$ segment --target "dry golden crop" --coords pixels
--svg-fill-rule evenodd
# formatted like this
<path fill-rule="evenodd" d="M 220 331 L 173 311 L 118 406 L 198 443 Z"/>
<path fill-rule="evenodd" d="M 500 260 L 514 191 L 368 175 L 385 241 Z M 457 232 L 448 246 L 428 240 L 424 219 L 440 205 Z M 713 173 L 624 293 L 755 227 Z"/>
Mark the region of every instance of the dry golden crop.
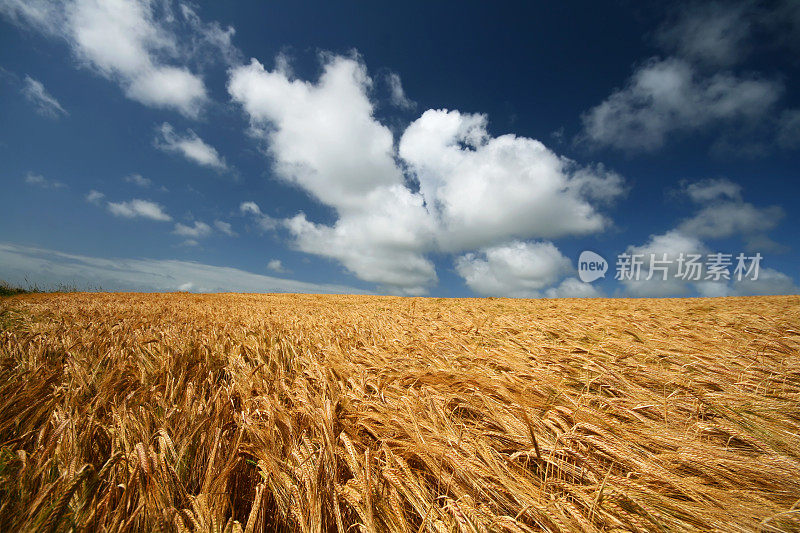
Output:
<path fill-rule="evenodd" d="M 800 303 L 799 297 L 644 300 L 563 300 L 437 299 L 306 295 L 38 294 L 0 299 L 0 531 L 50 531 L 430 531 L 786 531 L 800 528 Z"/>

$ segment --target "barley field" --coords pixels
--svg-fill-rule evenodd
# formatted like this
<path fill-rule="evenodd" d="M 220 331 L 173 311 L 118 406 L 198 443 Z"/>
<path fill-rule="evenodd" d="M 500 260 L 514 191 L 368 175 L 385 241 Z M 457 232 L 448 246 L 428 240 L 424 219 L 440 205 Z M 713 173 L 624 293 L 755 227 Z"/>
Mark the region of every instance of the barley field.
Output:
<path fill-rule="evenodd" d="M 636 300 L 567 300 L 451 299 L 300 295 L 80 294 L 38 294 L 0 298 L 0 531 L 301 531 L 305 532 L 756 531 L 797 531 L 800 517 L 800 297 Z"/>

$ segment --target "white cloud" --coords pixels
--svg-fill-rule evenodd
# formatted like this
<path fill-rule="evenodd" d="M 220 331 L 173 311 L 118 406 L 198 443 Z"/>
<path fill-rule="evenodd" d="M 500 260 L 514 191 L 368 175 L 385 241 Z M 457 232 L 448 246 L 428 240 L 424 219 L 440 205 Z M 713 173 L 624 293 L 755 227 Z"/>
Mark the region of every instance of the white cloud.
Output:
<path fill-rule="evenodd" d="M 779 250 L 783 248 L 771 241 L 766 234 L 777 226 L 784 216 L 784 210 L 778 206 L 757 207 L 743 200 L 741 186 L 727 179 L 708 179 L 689 184 L 684 184 L 683 191 L 690 199 L 699 205 L 699 210 L 692 216 L 682 221 L 676 229 L 685 234 L 701 239 L 719 239 L 738 236 L 744 240 L 748 249 L 761 252 Z"/>
<path fill-rule="evenodd" d="M 26 279 L 41 286 L 55 285 L 66 282 L 80 287 L 98 287 L 108 291 L 165 291 L 188 290 L 200 292 L 217 292 L 228 291 L 243 292 L 336 293 L 365 293 L 366 291 L 344 285 L 318 284 L 255 274 L 234 268 L 214 266 L 193 262 L 173 260 L 106 258 L 92 257 L 6 243 L 0 245 L 0 278 L 13 284 L 26 285 Z"/>
<path fill-rule="evenodd" d="M 681 253 L 685 259 L 691 254 L 700 254 L 702 265 L 706 262 L 710 253 L 721 252 L 705 242 L 710 239 L 741 237 L 751 255 L 783 248 L 767 237 L 767 232 L 777 226 L 783 215 L 783 210 L 776 206 L 760 208 L 743 201 L 740 186 L 726 179 L 701 181 L 684 187 L 684 192 L 699 205 L 695 214 L 679 223 L 677 227 L 662 234 L 652 235 L 645 244 L 638 246 L 628 246 L 627 254 L 642 254 L 641 279 L 620 281 L 627 292 L 632 295 L 654 297 L 687 295 L 694 291 L 703 296 L 720 296 L 754 294 L 790 294 L 798 290 L 789 276 L 762 265 L 757 280 L 747 279 L 734 279 L 733 272 L 737 265 L 736 257 L 741 250 L 731 256 L 730 280 L 705 280 L 708 273 L 704 266 L 700 273 L 700 279 L 683 279 L 677 277 Z M 646 279 L 652 266 L 663 266 L 664 259 L 669 262 L 666 274 L 655 268 L 650 280 Z"/>
<path fill-rule="evenodd" d="M 146 75 L 141 75 L 131 81 L 126 93 L 129 97 L 151 107 L 171 107 L 180 111 L 185 115 L 193 118 L 197 116 L 206 99 L 206 92 L 202 79 L 192 73 L 185 68 L 171 67 L 161 67 L 148 70 Z"/>
<path fill-rule="evenodd" d="M 603 296 L 601 291 L 596 287 L 590 283 L 583 282 L 577 278 L 571 277 L 563 280 L 558 286 L 550 288 L 545 291 L 546 298 L 594 298 Z"/>
<path fill-rule="evenodd" d="M 29 172 L 24 179 L 25 183 L 35 186 L 43 188 L 49 188 L 54 189 L 65 188 L 66 185 L 58 181 L 51 180 L 45 179 L 42 175 Z"/>
<path fill-rule="evenodd" d="M 677 277 L 678 269 L 678 258 L 682 255 L 685 259 L 691 254 L 700 254 L 704 259 L 710 251 L 700 239 L 687 235 L 676 230 L 672 230 L 663 234 L 651 235 L 650 239 L 644 244 L 639 246 L 629 246 L 626 252 L 631 255 L 636 254 L 642 254 L 642 263 L 639 279 L 624 280 L 620 282 L 630 295 L 646 297 L 687 296 L 693 287 L 697 290 L 698 286 L 695 282 L 689 282 Z M 650 274 L 651 265 L 655 267 L 664 265 L 650 260 L 661 261 L 665 259 L 664 253 L 668 262 L 666 276 L 660 271 L 654 269 L 650 280 L 646 279 Z"/>
<path fill-rule="evenodd" d="M 250 214 L 258 216 L 262 215 L 260 208 L 255 202 L 250 201 L 246 202 L 242 202 L 240 206 L 240 211 L 244 214 Z"/>
<path fill-rule="evenodd" d="M 695 215 L 679 224 L 678 229 L 687 234 L 702 238 L 720 239 L 737 235 L 742 236 L 748 243 L 752 241 L 757 244 L 764 244 L 765 233 L 775 228 L 784 216 L 783 209 L 778 206 L 772 206 L 760 208 L 749 203 L 738 201 L 724 201 L 705 206 Z M 749 244 L 747 249 L 754 249 Z"/>
<path fill-rule="evenodd" d="M 143 188 L 148 188 L 152 183 L 150 179 L 144 177 L 139 174 L 132 174 L 125 177 L 124 182 L 131 183 Z"/>
<path fill-rule="evenodd" d="M 0 3 L 0 14 L 6 17 L 19 26 L 23 26 L 30 25 L 45 33 L 54 34 L 60 30 L 59 26 L 60 10 L 61 6 L 56 2 L 49 0 L 2 0 Z"/>
<path fill-rule="evenodd" d="M 661 60 L 652 60 L 637 69 L 624 88 L 616 90 L 604 101 L 583 116 L 584 134 L 591 143 L 631 151 L 652 151 L 662 146 L 670 134 L 703 130 L 718 123 L 733 127 L 743 124 L 756 124 L 765 119 L 783 91 L 781 82 L 754 77 L 741 77 L 728 73 L 720 73 L 709 77 L 702 75 L 687 61 L 675 57 Z"/>
<path fill-rule="evenodd" d="M 424 234 L 429 228 L 421 198 L 402 187 L 378 190 L 364 201 L 374 209 L 348 214 L 339 218 L 335 225 L 329 226 L 309 222 L 303 212 L 285 221 L 283 225 L 294 235 L 296 247 L 301 251 L 336 259 L 360 279 L 378 284 L 394 294 L 419 295 L 426 293 L 427 288 L 437 280 L 434 264 L 423 255 L 422 251 L 431 239 Z"/>
<path fill-rule="evenodd" d="M 196 11 L 189 5 L 185 3 L 180 3 L 180 12 L 188 24 L 191 30 L 189 34 L 191 48 L 188 53 L 190 57 L 207 60 L 219 54 L 227 64 L 232 65 L 241 63 L 241 53 L 233 44 L 232 40 L 235 34 L 235 30 L 231 25 L 223 29 L 217 21 L 207 23 L 201 20 Z"/>
<path fill-rule="evenodd" d="M 24 79 L 21 91 L 25 98 L 35 106 L 38 113 L 44 116 L 52 118 L 57 118 L 68 114 L 58 101 L 46 90 L 41 82 L 26 75 Z"/>
<path fill-rule="evenodd" d="M 551 238 L 592 233 L 604 229 L 609 223 L 593 206 L 590 200 L 610 200 L 623 193 L 621 177 L 602 168 L 594 169 L 580 168 L 572 162 L 558 156 L 537 140 L 510 135 L 491 138 L 486 131 L 486 117 L 482 115 L 465 115 L 456 111 L 428 110 L 407 128 L 400 141 L 399 154 L 414 172 L 427 205 L 435 213 L 440 226 L 438 238 L 440 248 L 453 251 L 478 248 L 514 238 Z"/>
<path fill-rule="evenodd" d="M 789 276 L 774 269 L 761 267 L 759 271 L 758 280 L 746 279 L 738 280 L 734 278 L 730 281 L 702 281 L 695 284 L 698 294 L 705 297 L 743 296 L 758 295 L 784 295 L 799 294 L 800 290 Z"/>
<path fill-rule="evenodd" d="M 455 264 L 456 270 L 470 288 L 479 295 L 488 296 L 541 297 L 540 291 L 554 285 L 572 270 L 571 262 L 550 242 L 525 243 L 517 241 L 507 244 L 486 248 L 477 253 L 468 253 L 458 258 Z"/>
<path fill-rule="evenodd" d="M 361 279 L 382 285 L 392 293 L 419 294 L 436 279 L 434 265 L 421 254 L 431 240 L 431 222 L 420 195 L 412 193 L 405 185 L 405 177 L 395 161 L 394 140 L 391 131 L 373 118 L 373 105 L 367 93 L 372 83 L 363 65 L 355 59 L 340 57 L 327 57 L 323 73 L 317 84 L 290 79 L 285 64 L 280 70 L 268 71 L 256 61 L 233 70 L 228 87 L 233 99 L 241 104 L 251 119 L 252 128 L 268 141 L 269 154 L 274 158 L 277 176 L 304 188 L 317 200 L 335 209 L 339 218 L 333 226 L 316 225 L 301 214 L 286 221 L 285 226 L 293 234 L 297 249 L 338 260 L 350 271 Z"/>
<path fill-rule="evenodd" d="M 364 195 L 378 187 L 403 184 L 403 177 L 393 158 L 393 139 L 391 131 L 372 118 L 373 106 L 366 93 L 371 83 L 362 64 L 350 58 L 335 57 L 328 59 L 318 84 L 291 79 L 281 70 L 268 71 L 257 61 L 232 69 L 228 85 L 230 96 L 248 112 L 253 127 L 268 139 L 269 151 L 275 159 L 275 169 L 281 178 L 301 186 L 319 200 L 338 209 L 359 209 Z"/>
<path fill-rule="evenodd" d="M 187 159 L 199 165 L 222 171 L 227 169 L 227 165 L 224 159 L 220 157 L 216 149 L 206 143 L 193 131 L 189 130 L 183 135 L 176 133 L 171 125 L 165 122 L 161 126 L 157 128 L 157 135 L 154 141 L 155 146 L 163 151 L 181 154 Z"/>
<path fill-rule="evenodd" d="M 708 2 L 684 5 L 677 13 L 677 18 L 661 28 L 657 36 L 658 41 L 666 48 L 683 57 L 708 65 L 729 66 L 741 61 L 747 54 L 747 42 L 751 29 L 751 20 L 752 13 L 748 13 L 751 7 L 748 3 L 720 2 Z"/>
<path fill-rule="evenodd" d="M 154 107 L 172 108 L 189 117 L 197 117 L 207 98 L 205 86 L 201 78 L 184 67 L 164 63 L 161 58 L 178 56 L 178 46 L 175 35 L 157 20 L 154 11 L 154 4 L 142 1 L 126 0 L 101 1 L 97 0 L 79 0 L 65 3 L 66 37 L 78 57 L 105 77 L 119 81 L 129 98 Z"/>
<path fill-rule="evenodd" d="M 192 55 L 205 56 L 207 48 L 198 48 L 197 43 L 217 39 L 224 56 L 231 42 L 225 43 L 225 31 L 214 37 L 213 25 L 203 25 L 192 10 L 180 10 L 177 17 L 172 8 L 172 2 L 153 2 L 146 0 L 61 0 L 51 1 L 3 0 L 0 4 L 0 12 L 13 22 L 25 27 L 31 27 L 45 34 L 65 40 L 81 63 L 106 78 L 118 83 L 128 97 L 149 106 L 176 110 L 188 117 L 197 118 L 208 99 L 205 85 L 200 75 L 191 71 L 185 64 L 190 60 L 200 60 Z M 185 42 L 181 42 L 176 35 L 189 32 Z"/>
<path fill-rule="evenodd" d="M 25 183 L 32 185 L 44 185 L 46 182 L 45 178 L 41 175 L 30 173 L 28 173 L 25 178 Z"/>
<path fill-rule="evenodd" d="M 775 295 L 798 294 L 800 290 L 791 278 L 785 274 L 774 269 L 768 268 L 762 268 L 759 273 L 758 280 L 747 279 L 732 282 L 730 286 L 730 291 L 729 295 Z"/>
<path fill-rule="evenodd" d="M 230 223 L 220 220 L 214 220 L 214 226 L 217 230 L 226 235 L 232 237 L 238 234 L 232 229 L 232 225 Z"/>
<path fill-rule="evenodd" d="M 169 221 L 173 219 L 164 212 L 164 208 L 158 204 L 150 201 L 138 199 L 134 199 L 129 201 L 116 203 L 112 202 L 107 202 L 107 208 L 113 215 L 125 218 L 145 218 L 158 221 Z"/>
<path fill-rule="evenodd" d="M 732 200 L 741 200 L 741 186 L 726 179 L 707 179 L 685 185 L 685 192 L 691 200 L 698 203 L 702 203 L 725 198 Z"/>
<path fill-rule="evenodd" d="M 240 212 L 244 215 L 251 216 L 256 222 L 259 228 L 263 231 L 268 231 L 276 229 L 278 225 L 278 221 L 270 216 L 263 213 L 258 205 L 255 202 L 250 201 L 241 203 L 240 208 Z"/>
<path fill-rule="evenodd" d="M 539 141 L 511 136 L 492 138 L 486 133 L 485 116 L 430 110 L 408 128 L 399 143 L 399 155 L 392 132 L 375 118 L 369 92 L 372 82 L 359 59 L 326 55 L 322 77 L 315 83 L 294 79 L 284 58 L 271 72 L 257 61 L 232 69 L 228 85 L 231 96 L 248 114 L 254 136 L 264 140 L 278 177 L 303 188 L 316 200 L 334 209 L 338 220 L 330 226 L 313 223 L 302 213 L 283 221 L 299 250 L 335 259 L 361 279 L 376 283 L 397 294 L 423 294 L 436 280 L 436 270 L 426 254 L 438 251 L 461 251 L 506 242 L 513 238 L 549 237 L 598 231 L 606 226 L 606 219 L 596 211 L 591 202 L 603 203 L 622 193 L 621 178 L 602 169 L 582 169 L 546 149 Z M 257 216 L 261 211 L 242 207 Z M 403 162 L 412 173 L 405 175 Z M 419 181 L 418 193 L 412 183 Z"/>
<path fill-rule="evenodd" d="M 401 80 L 399 75 L 395 73 L 388 73 L 385 78 L 390 90 L 390 102 L 395 106 L 402 109 L 410 110 L 416 108 L 416 103 L 412 100 L 408 98 L 402 86 Z"/>
<path fill-rule="evenodd" d="M 272 259 L 267 263 L 267 268 L 277 273 L 285 273 L 287 272 L 280 259 Z"/>
<path fill-rule="evenodd" d="M 96 190 L 91 190 L 85 197 L 87 202 L 99 205 L 105 196 L 105 194 Z"/>
<path fill-rule="evenodd" d="M 204 237 L 208 235 L 212 232 L 212 228 L 208 224 L 195 220 L 193 225 L 187 225 L 180 223 L 176 223 L 174 228 L 173 233 L 177 235 L 196 239 Z"/>

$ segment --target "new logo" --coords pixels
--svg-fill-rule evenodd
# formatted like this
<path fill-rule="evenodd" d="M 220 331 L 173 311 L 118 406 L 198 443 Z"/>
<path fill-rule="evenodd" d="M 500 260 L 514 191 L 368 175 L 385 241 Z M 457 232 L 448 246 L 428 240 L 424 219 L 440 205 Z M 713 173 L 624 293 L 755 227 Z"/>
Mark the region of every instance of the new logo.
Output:
<path fill-rule="evenodd" d="M 579 255 L 578 266 L 578 275 L 582 282 L 590 283 L 604 276 L 608 269 L 608 262 L 601 256 L 591 251 L 584 251 Z"/>

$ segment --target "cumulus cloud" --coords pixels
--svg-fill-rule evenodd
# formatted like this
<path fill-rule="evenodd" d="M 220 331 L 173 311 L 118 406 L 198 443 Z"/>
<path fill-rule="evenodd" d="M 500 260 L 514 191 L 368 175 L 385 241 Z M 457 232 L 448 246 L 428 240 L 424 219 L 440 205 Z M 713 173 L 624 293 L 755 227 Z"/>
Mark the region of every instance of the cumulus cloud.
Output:
<path fill-rule="evenodd" d="M 328 57 L 318 84 L 290 78 L 286 69 L 267 70 L 256 60 L 232 71 L 228 87 L 233 99 L 241 104 L 250 117 L 252 128 L 267 140 L 268 151 L 275 161 L 275 171 L 279 177 L 304 189 L 316 199 L 334 209 L 339 217 L 334 226 L 317 225 L 300 214 L 284 222 L 300 250 L 337 259 L 349 270 L 362 279 L 383 285 L 395 292 L 418 294 L 435 279 L 435 270 L 431 262 L 421 255 L 427 245 L 430 222 L 421 197 L 405 187 L 405 179 L 394 158 L 394 140 L 391 131 L 373 118 L 373 105 L 366 93 L 372 83 L 363 64 L 353 58 Z"/>
<path fill-rule="evenodd" d="M 176 133 L 174 129 L 170 124 L 165 122 L 157 128 L 157 133 L 154 143 L 156 147 L 166 152 L 177 153 L 183 156 L 187 159 L 199 165 L 222 171 L 228 168 L 224 158 L 220 157 L 216 149 L 204 142 L 195 132 L 190 129 L 183 135 Z"/>
<path fill-rule="evenodd" d="M 457 111 L 429 110 L 407 128 L 400 141 L 399 154 L 412 170 L 420 185 L 420 190 L 429 208 L 435 215 L 440 227 L 438 238 L 440 248 L 453 251 L 478 248 L 512 237 L 523 238 L 552 238 L 593 233 L 608 227 L 608 220 L 597 211 L 591 201 L 612 199 L 623 193 L 621 177 L 602 168 L 593 169 L 581 168 L 569 160 L 558 156 L 537 140 L 509 135 L 491 138 L 486 129 L 487 118 L 482 115 L 465 115 Z"/>
<path fill-rule="evenodd" d="M 180 236 L 196 239 L 207 236 L 212 233 L 212 229 L 208 224 L 195 220 L 193 225 L 187 225 L 180 223 L 176 223 L 174 228 L 173 233 Z"/>
<path fill-rule="evenodd" d="M 144 218 L 159 221 L 171 221 L 172 219 L 164 210 L 162 206 L 154 202 L 140 199 L 135 199 L 125 202 L 108 202 L 107 205 L 109 212 L 116 216 L 126 218 Z"/>
<path fill-rule="evenodd" d="M 35 106 L 37 112 L 43 116 L 51 118 L 58 118 L 62 116 L 68 115 L 67 111 L 63 108 L 56 98 L 54 97 L 46 90 L 41 82 L 26 75 L 23 81 L 23 85 L 21 91 L 26 99 Z"/>
<path fill-rule="evenodd" d="M 580 168 L 569 160 L 558 157 L 537 141 L 510 135 L 494 138 L 487 133 L 485 116 L 430 109 L 406 129 L 396 153 L 393 132 L 375 118 L 373 102 L 368 98 L 372 82 L 359 58 L 325 55 L 323 73 L 316 83 L 293 78 L 285 60 L 276 62 L 275 70 L 268 70 L 256 60 L 231 70 L 228 88 L 233 100 L 241 105 L 249 117 L 254 135 L 264 141 L 278 177 L 300 187 L 336 212 L 337 218 L 333 225 L 316 224 L 301 213 L 282 222 L 299 250 L 335 259 L 358 278 L 375 283 L 394 293 L 423 294 L 437 279 L 435 267 L 427 255 L 436 251 L 457 252 L 507 242 L 513 238 L 546 238 L 599 231 L 609 223 L 592 204 L 606 202 L 622 194 L 622 178 L 601 168 Z"/>
<path fill-rule="evenodd" d="M 64 188 L 67 186 L 63 183 L 58 181 L 46 179 L 43 175 L 30 172 L 25 176 L 24 180 L 26 184 L 47 189 L 57 189 Z"/>
<path fill-rule="evenodd" d="M 664 145 L 668 136 L 674 133 L 696 132 L 717 124 L 732 127 L 756 124 L 765 119 L 782 94 L 783 86 L 779 81 L 752 76 L 739 76 L 729 73 L 720 73 L 710 76 L 702 75 L 689 61 L 672 57 L 665 59 L 653 59 L 638 68 L 624 87 L 615 91 L 604 101 L 583 116 L 584 137 L 594 144 L 632 151 L 652 151 Z"/>
<path fill-rule="evenodd" d="M 256 60 L 232 70 L 228 85 L 230 94 L 248 113 L 253 127 L 268 139 L 268 150 L 275 159 L 275 169 L 281 178 L 300 186 L 325 203 L 343 209 L 359 209 L 363 196 L 378 187 L 403 183 L 402 174 L 394 162 L 392 131 L 372 118 L 373 106 L 366 94 L 371 82 L 362 63 L 349 58 L 333 57 L 328 59 L 318 84 L 292 79 L 282 70 L 268 71 Z"/>
<path fill-rule="evenodd" d="M 319 284 L 255 274 L 238 269 L 185 261 L 171 260 L 113 258 L 108 259 L 60 252 L 46 249 L 4 243 L 0 245 L 0 278 L 14 284 L 26 285 L 28 280 L 41 286 L 56 285 L 66 281 L 80 287 L 98 287 L 108 291 L 165 291 L 188 290 L 199 292 L 251 292 L 264 293 L 277 292 L 300 293 L 350 293 L 361 294 L 368 292 L 352 286 L 329 284 Z"/>
<path fill-rule="evenodd" d="M 295 238 L 295 246 L 301 251 L 336 259 L 360 279 L 377 284 L 394 293 L 408 295 L 422 295 L 437 279 L 434 264 L 422 254 L 429 241 L 424 233 L 430 220 L 425 217 L 421 199 L 399 187 L 375 193 L 369 201 L 374 206 L 380 206 L 381 210 L 357 212 L 340 217 L 335 225 L 331 226 L 309 222 L 303 212 L 283 222 Z M 416 218 L 414 213 L 419 213 L 423 218 Z"/>
<path fill-rule="evenodd" d="M 47 35 L 65 40 L 82 65 L 121 86 L 127 97 L 152 107 L 173 109 L 188 117 L 197 117 L 208 99 L 206 87 L 200 74 L 192 71 L 187 65 L 190 60 L 199 61 L 195 56 L 203 57 L 208 47 L 200 47 L 199 43 L 211 43 L 225 55 L 230 49 L 231 29 L 223 30 L 217 25 L 203 24 L 191 8 L 174 11 L 172 2 L 152 2 L 145 0 L 55 0 L 3 0 L 0 4 L 0 12 L 14 23 L 35 29 Z M 178 33 L 189 32 L 185 43 L 178 38 Z"/>
<path fill-rule="evenodd" d="M 542 290 L 554 285 L 572 270 L 571 262 L 550 242 L 522 242 L 516 241 L 507 244 L 485 248 L 476 253 L 470 253 L 460 256 L 455 262 L 456 270 L 466 283 L 475 293 L 487 296 L 540 297 Z"/>

